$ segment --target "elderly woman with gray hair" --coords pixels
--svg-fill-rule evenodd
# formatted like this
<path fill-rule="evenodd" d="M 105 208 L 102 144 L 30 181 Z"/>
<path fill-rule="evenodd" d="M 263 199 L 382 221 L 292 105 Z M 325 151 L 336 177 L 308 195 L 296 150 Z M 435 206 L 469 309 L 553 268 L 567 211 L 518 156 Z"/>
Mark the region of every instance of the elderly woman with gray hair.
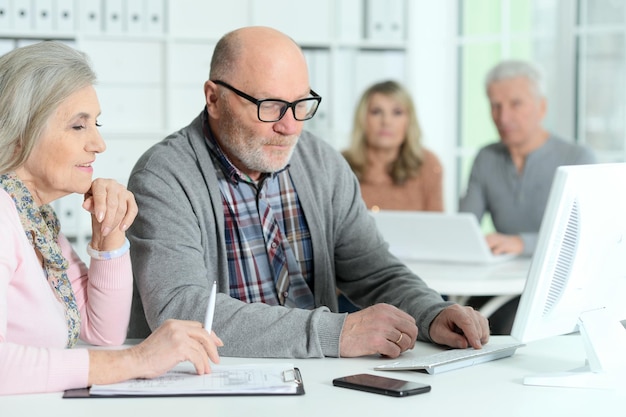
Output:
<path fill-rule="evenodd" d="M 95 157 L 107 148 L 98 130 L 99 104 L 94 87 L 95 75 L 83 54 L 64 44 L 55 42 L 43 42 L 13 50 L 0 58 L 0 271 L 0 394 L 49 392 L 116 382 L 136 377 L 149 378 L 162 374 L 181 361 L 190 360 L 200 374 L 210 372 L 210 361 L 219 361 L 217 350 L 222 341 L 213 333 L 209 334 L 198 322 L 169 320 L 143 342 L 127 349 L 113 350 L 90 349 L 86 346 L 73 348 L 80 339 L 89 345 L 118 345 L 124 342 L 129 319 L 132 289 L 132 276 L 128 241 L 124 233 L 138 214 L 134 196 L 123 186 L 110 179 L 92 179 Z M 49 203 L 72 193 L 84 194 L 83 208 L 91 214 L 93 232 L 88 248 L 91 261 L 88 268 L 79 258 L 62 232 L 57 218 Z"/>

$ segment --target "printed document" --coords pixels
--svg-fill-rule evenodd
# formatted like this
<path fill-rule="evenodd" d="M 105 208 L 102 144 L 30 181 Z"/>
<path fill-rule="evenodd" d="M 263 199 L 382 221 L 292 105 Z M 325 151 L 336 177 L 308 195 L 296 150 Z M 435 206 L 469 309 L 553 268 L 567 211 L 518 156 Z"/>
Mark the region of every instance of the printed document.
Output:
<path fill-rule="evenodd" d="M 184 362 L 162 376 L 152 379 L 135 379 L 115 384 L 99 385 L 92 386 L 90 390 L 90 396 L 114 396 L 127 395 L 131 396 L 162 395 L 194 395 L 278 394 L 297 394 L 302 383 L 298 370 L 291 364 L 269 364 L 235 365 L 224 366 L 220 365 L 212 365 L 210 374 L 202 375 L 197 375 L 193 366 L 190 362 Z"/>

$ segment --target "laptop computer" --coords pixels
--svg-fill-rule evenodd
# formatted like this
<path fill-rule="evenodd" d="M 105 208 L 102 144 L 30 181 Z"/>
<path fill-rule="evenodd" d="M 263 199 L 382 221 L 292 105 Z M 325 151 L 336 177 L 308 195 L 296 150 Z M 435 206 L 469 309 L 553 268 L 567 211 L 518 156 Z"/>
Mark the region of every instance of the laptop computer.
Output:
<path fill-rule="evenodd" d="M 483 233 L 475 216 L 470 213 L 450 213 L 382 210 L 378 212 L 371 212 L 381 233 L 390 246 L 390 251 L 400 259 L 408 261 L 418 261 L 449 262 L 479 264 L 487 264 L 500 262 L 512 259 L 517 255 L 511 254 L 494 255 L 488 247 Z"/>

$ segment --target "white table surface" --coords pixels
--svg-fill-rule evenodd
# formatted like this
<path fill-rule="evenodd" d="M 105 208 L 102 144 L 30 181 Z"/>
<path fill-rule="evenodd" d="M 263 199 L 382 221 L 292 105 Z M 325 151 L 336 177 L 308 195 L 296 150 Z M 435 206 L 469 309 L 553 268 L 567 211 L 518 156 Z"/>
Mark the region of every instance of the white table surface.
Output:
<path fill-rule="evenodd" d="M 541 372 L 564 371 L 580 366 L 585 358 L 579 335 L 570 335 L 531 343 L 519 349 L 513 357 L 435 375 L 406 371 L 386 372 L 373 370 L 374 366 L 388 360 L 379 357 L 351 358 L 302 359 L 298 360 L 222 358 L 224 364 L 275 362 L 290 362 L 301 368 L 306 394 L 302 396 L 146 398 L 112 399 L 61 399 L 61 393 L 0 397 L 0 415 L 9 417 L 18 416 L 110 417 L 133 416 L 159 417 L 206 416 L 247 416 L 296 417 L 319 416 L 337 417 L 404 416 L 526 416 L 532 417 L 553 416 L 626 416 L 624 404 L 626 393 L 621 391 L 525 386 L 522 382 L 524 376 Z M 404 398 L 397 398 L 333 387 L 332 378 L 364 372 L 431 384 L 432 392 Z M 421 343 L 405 356 L 435 351 L 435 346 Z M 508 336 L 495 336 L 491 341 L 506 341 Z"/>
<path fill-rule="evenodd" d="M 419 276 L 431 287 L 443 294 L 472 296 L 477 295 L 503 295 L 520 294 L 523 290 L 531 261 L 529 257 L 520 257 L 512 260 L 491 264 L 468 264 L 406 261 L 406 265 Z"/>
<path fill-rule="evenodd" d="M 430 287 L 448 296 L 450 300 L 464 305 L 470 296 L 489 296 L 493 297 L 479 309 L 487 318 L 509 301 L 522 293 L 531 261 L 530 257 L 520 257 L 512 260 L 489 264 L 474 264 L 406 261 L 406 265 L 416 274 L 422 278 Z"/>

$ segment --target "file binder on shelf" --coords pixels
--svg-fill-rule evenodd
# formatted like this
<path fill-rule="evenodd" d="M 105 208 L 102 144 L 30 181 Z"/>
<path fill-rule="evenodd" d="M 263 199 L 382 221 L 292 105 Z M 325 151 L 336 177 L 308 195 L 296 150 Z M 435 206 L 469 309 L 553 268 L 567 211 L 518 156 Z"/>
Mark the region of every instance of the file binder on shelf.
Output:
<path fill-rule="evenodd" d="M 0 29 L 13 29 L 13 18 L 11 6 L 11 2 L 8 0 L 0 0 Z"/>
<path fill-rule="evenodd" d="M 107 0 L 104 4 L 104 17 L 103 22 L 104 32 L 107 34 L 120 34 L 124 32 L 125 17 L 123 0 Z"/>
<path fill-rule="evenodd" d="M 53 19 L 53 7 L 52 0 L 37 0 L 32 3 L 34 8 L 33 9 L 33 20 L 34 24 L 33 27 L 35 31 L 40 32 L 51 32 L 54 30 Z"/>
<path fill-rule="evenodd" d="M 56 28 L 59 32 L 68 33 L 72 33 L 75 29 L 75 13 L 74 4 L 73 0 L 56 0 L 56 4 L 55 17 Z"/>
<path fill-rule="evenodd" d="M 405 14 L 405 5 L 404 0 L 366 0 L 365 16 L 366 38 L 371 41 L 403 41 L 405 28 L 404 22 Z"/>
<path fill-rule="evenodd" d="M 17 31 L 28 31 L 32 30 L 32 15 L 31 17 L 32 10 L 31 5 L 29 0 L 14 0 L 12 5 L 13 23 L 13 28 Z"/>
<path fill-rule="evenodd" d="M 335 29 L 339 40 L 346 42 L 359 42 L 364 38 L 363 0 L 342 0 L 337 2 L 333 2 L 338 16 L 341 16 L 341 19 L 337 19 L 335 23 Z"/>
<path fill-rule="evenodd" d="M 144 15 L 145 23 L 145 29 L 146 33 L 159 34 L 164 32 L 164 4 L 163 0 L 147 0 L 145 3 L 145 17 Z"/>
<path fill-rule="evenodd" d="M 79 28 L 81 32 L 91 34 L 102 33 L 102 28 L 103 17 L 102 8 L 102 4 L 100 0 L 83 0 L 78 3 L 79 21 Z"/>
<path fill-rule="evenodd" d="M 125 25 L 127 33 L 143 33 L 146 31 L 145 24 L 146 24 L 145 17 L 146 14 L 145 9 L 145 5 L 143 0 L 126 0 L 125 5 L 126 9 L 124 14 L 125 18 Z"/>

